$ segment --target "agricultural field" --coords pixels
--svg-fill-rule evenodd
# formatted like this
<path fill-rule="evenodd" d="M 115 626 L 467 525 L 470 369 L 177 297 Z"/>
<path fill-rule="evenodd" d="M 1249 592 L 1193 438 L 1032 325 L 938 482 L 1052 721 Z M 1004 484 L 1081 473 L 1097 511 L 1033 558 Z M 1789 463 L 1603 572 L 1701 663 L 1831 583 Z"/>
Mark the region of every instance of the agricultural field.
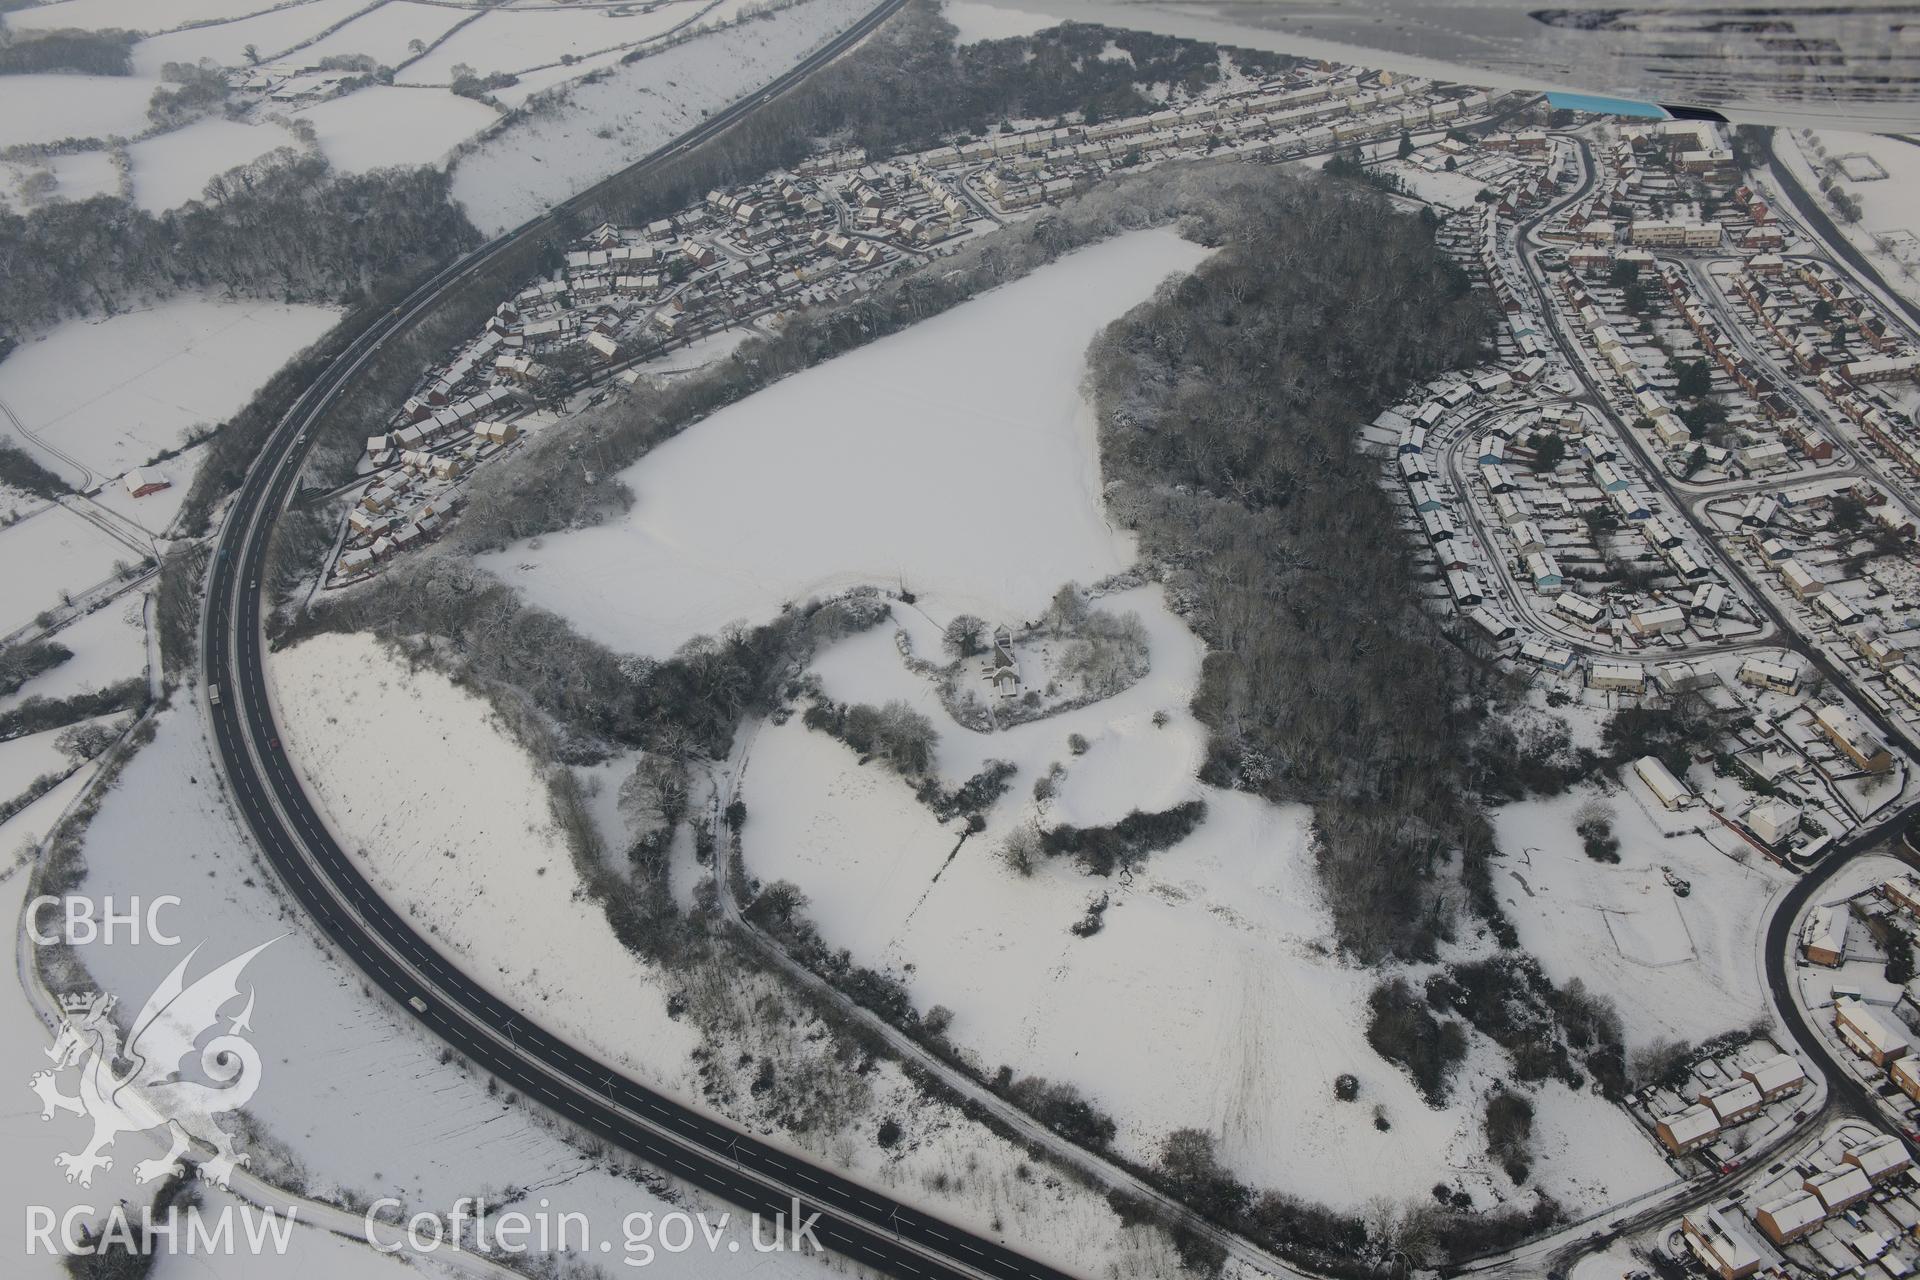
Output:
<path fill-rule="evenodd" d="M 769 620 L 784 604 L 859 583 L 908 584 L 930 610 L 1015 618 L 1035 617 L 1065 581 L 1095 582 L 1127 566 L 1127 540 L 1111 528 L 1102 509 L 1092 423 L 1078 391 L 1080 358 L 1097 327 L 1146 297 L 1161 279 L 1200 260 L 1202 251 L 1168 231 L 1118 238 L 976 302 L 781 384 L 662 447 L 625 477 L 641 499 L 627 520 L 514 548 L 483 562 L 542 604 L 564 613 L 587 632 L 631 651 L 665 655 L 697 634 Z"/>
<path fill-rule="evenodd" d="M 141 309 L 102 319 L 72 320 L 21 346 L 0 364 L 0 397 L 17 425 L 0 418 L 0 434 L 20 438 L 69 483 L 89 490 L 190 442 L 188 437 L 224 422 L 283 363 L 325 333 L 339 313 L 324 307 L 227 300 L 184 295 Z M 182 487 L 191 477 L 189 468 L 175 468 L 174 483 Z M 113 353 L 101 369 L 102 350 Z"/>
<path fill-rule="evenodd" d="M 857 0 L 811 0 L 768 6 L 746 0 L 679 0 L 654 6 L 518 5 L 486 13 L 477 7 L 404 0 L 300 0 L 276 5 L 260 0 L 179 0 L 150 4 L 121 0 L 59 0 L 10 11 L 0 21 L 23 34 L 72 28 L 142 32 L 128 52 L 129 75 L 44 74 L 0 76 L 0 205 L 24 211 L 46 202 L 118 193 L 125 181 L 109 148 L 127 145 L 133 200 L 156 214 L 198 198 L 208 179 L 284 147 L 310 145 L 287 131 L 311 127 L 312 144 L 341 172 L 357 173 L 394 165 L 445 167 L 472 146 L 483 148 L 461 193 L 477 221 L 488 222 L 497 206 L 541 207 L 615 171 L 787 67 L 872 7 Z M 148 115 L 155 93 L 174 89 L 178 67 L 202 63 L 220 69 L 232 85 L 217 111 L 178 121 Z M 620 91 L 569 101 L 570 86 L 612 75 Z M 453 92 L 462 76 L 496 79 L 486 94 Z M 46 155 L 41 149 L 71 138 L 92 143 Z M 502 112 L 520 108 L 530 113 L 501 132 Z"/>

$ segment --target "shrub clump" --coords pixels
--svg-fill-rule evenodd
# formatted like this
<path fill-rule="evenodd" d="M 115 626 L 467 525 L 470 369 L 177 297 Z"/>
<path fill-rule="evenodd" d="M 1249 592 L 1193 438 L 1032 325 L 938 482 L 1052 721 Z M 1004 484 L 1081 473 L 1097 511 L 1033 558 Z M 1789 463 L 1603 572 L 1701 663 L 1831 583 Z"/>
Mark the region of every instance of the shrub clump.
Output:
<path fill-rule="evenodd" d="M 1589 804 L 1583 808 L 1577 816 L 1575 831 L 1582 839 L 1583 849 L 1588 857 L 1599 862 L 1616 864 L 1620 862 L 1620 842 L 1613 830 L 1611 813 L 1599 804 Z"/>
<path fill-rule="evenodd" d="M 17 692 L 28 680 L 71 659 L 73 653 L 63 645 L 50 641 L 39 641 L 0 649 L 0 697 Z"/>
<path fill-rule="evenodd" d="M 1453 1070 L 1465 1056 L 1468 1040 L 1458 1021 L 1439 1019 L 1403 978 L 1396 977 L 1377 986 L 1369 998 L 1370 1019 L 1367 1031 L 1368 1041 L 1381 1056 L 1405 1069 L 1429 1104 L 1437 1107 L 1445 1103 Z"/>
<path fill-rule="evenodd" d="M 996 1081 L 996 1089 L 1028 1113 L 1061 1135 L 1083 1146 L 1098 1150 L 1108 1148 L 1117 1132 L 1116 1122 L 1083 1096 L 1075 1086 L 1066 1082 L 1053 1082 L 1037 1075 L 1015 1079 L 1003 1067 L 1001 1080 Z"/>
<path fill-rule="evenodd" d="M 1117 868 L 1138 866 L 1150 853 L 1173 847 L 1193 832 L 1206 815 L 1205 801 L 1192 800 L 1158 812 L 1132 811 L 1117 822 L 1106 826 L 1086 828 L 1063 824 L 1041 834 L 1041 849 L 1050 854 L 1071 856 L 1082 868 L 1095 875 L 1110 876 Z"/>
<path fill-rule="evenodd" d="M 1525 1183 L 1530 1173 L 1530 1146 L 1535 1109 L 1525 1096 L 1502 1087 L 1495 1090 L 1487 1099 L 1484 1122 L 1488 1153 L 1497 1161 L 1516 1185 Z"/>
<path fill-rule="evenodd" d="M 931 767 L 937 735 L 929 718 L 898 699 L 877 708 L 868 704 L 841 705 L 828 702 L 816 702 L 804 713 L 803 722 L 807 728 L 822 731 L 840 739 L 862 756 L 881 759 L 896 772 L 906 775 L 921 775 Z"/>

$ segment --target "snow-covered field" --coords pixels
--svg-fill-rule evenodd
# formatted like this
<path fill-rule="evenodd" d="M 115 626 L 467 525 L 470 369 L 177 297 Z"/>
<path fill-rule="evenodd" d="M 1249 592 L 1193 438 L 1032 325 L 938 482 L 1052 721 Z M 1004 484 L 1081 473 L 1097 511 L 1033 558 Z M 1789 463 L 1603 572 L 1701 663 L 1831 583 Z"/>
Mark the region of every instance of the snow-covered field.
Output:
<path fill-rule="evenodd" d="M 60 630 L 53 638 L 75 656 L 27 682 L 16 694 L 0 697 L 0 713 L 29 697 L 61 698 L 110 685 L 143 673 L 147 655 L 142 596 L 133 595 L 109 603 Z"/>
<path fill-rule="evenodd" d="M 4 591 L 0 591 L 0 636 L 29 624 L 40 612 L 61 606 L 65 592 L 76 596 L 114 576 L 117 564 L 137 562 L 140 555 L 64 505 L 52 504 L 0 531 L 0 563 L 5 565 Z"/>
<path fill-rule="evenodd" d="M 412 904 L 422 923 L 470 971 L 506 999 L 532 998 L 544 1021 L 643 1074 L 680 1061 L 698 1042 L 690 1029 L 665 1017 L 666 992 L 645 977 L 595 908 L 574 898 L 577 882 L 566 846 L 553 822 L 545 780 L 523 751 L 502 733 L 481 701 L 459 695 L 438 675 L 412 676 L 366 637 L 328 635 L 276 656 L 274 665 L 286 739 L 337 827 L 367 864 L 377 887 L 392 900 Z M 619 1018 L 609 1018 L 600 983 L 568 979 L 631 972 L 642 979 L 623 990 Z M 648 1027 L 649 1054 L 633 1056 L 633 1027 Z M 475 950 L 487 937 L 516 939 L 511 951 Z"/>
<path fill-rule="evenodd" d="M 754 87 L 773 78 L 872 8 L 871 0 L 813 0 L 762 19 L 717 31 L 613 69 L 607 79 L 571 88 L 563 102 L 486 140 L 455 162 L 454 194 L 480 229 L 492 234 L 515 225 L 640 158 Z"/>
<path fill-rule="evenodd" d="M 1673 815 L 1660 808 L 1635 777 L 1607 797 L 1588 786 L 1552 799 L 1527 800 L 1496 811 L 1494 821 L 1502 857 L 1493 870 L 1495 885 L 1525 947 L 1558 983 L 1577 978 L 1615 1000 L 1633 1045 L 1661 1038 L 1704 1039 L 1763 1017 L 1769 1005 L 1755 929 L 1770 899 L 1792 880 L 1724 829 L 1712 836 L 1691 833 L 1700 815 Z M 1578 811 L 1596 801 L 1611 813 L 1622 861 L 1608 865 L 1587 858 L 1574 831 Z M 1682 898 L 1668 885 L 1663 867 L 1691 884 L 1691 892 Z"/>
<path fill-rule="evenodd" d="M 156 214 L 200 197 L 209 180 L 227 170 L 249 163 L 278 148 L 296 146 L 293 136 L 275 124 L 250 125 L 215 116 L 133 144 L 128 148 L 132 166 L 136 204 Z"/>
<path fill-rule="evenodd" d="M 341 98 L 331 99 L 293 113 L 295 118 L 312 121 L 323 153 L 338 170 L 358 172 L 395 165 L 439 165 L 462 140 L 493 123 L 498 115 L 487 105 L 440 89 L 376 85 Z"/>
<path fill-rule="evenodd" d="M 945 16 L 957 29 L 956 43 L 963 44 L 1025 36 L 1059 25 L 1061 18 L 974 0 L 948 0 L 941 8 Z"/>
<path fill-rule="evenodd" d="M 1849 223 L 1827 210 L 1846 238 L 1871 261 L 1889 285 L 1910 300 L 1920 298 L 1920 146 L 1896 137 L 1822 130 L 1815 136 L 1825 155 L 1815 152 L 1805 132 L 1784 130 L 1775 131 L 1775 154 L 1817 200 L 1819 177 L 1829 162 L 1838 161 L 1844 166 L 1837 185 L 1859 203 L 1862 215 L 1859 223 Z M 1845 157 L 1870 157 L 1870 163 L 1858 166 L 1856 173 L 1884 172 L 1885 178 L 1848 177 Z"/>
<path fill-rule="evenodd" d="M 517 82 L 494 89 L 491 95 L 510 109 L 529 105 L 535 97 L 593 74 L 619 71 L 623 59 L 636 53 L 649 57 L 669 50 L 671 42 L 699 34 L 706 37 L 742 22 L 748 15 L 778 22 L 780 14 L 765 12 L 761 0 L 680 0 L 651 13 L 623 13 L 610 10 L 551 8 L 540 14 L 525 8 L 504 9 L 450 36 L 444 48 L 461 50 L 486 62 L 475 69 L 509 71 Z M 460 61 L 436 48 L 403 70 L 400 83 L 448 84 Z M 745 75 L 747 66 L 718 64 L 711 88 L 732 88 L 728 101 L 769 77 Z M 614 21 L 588 22 L 581 19 L 610 16 Z M 811 0 L 799 7 L 816 10 L 819 0 Z M 818 13 L 802 22 L 818 21 Z"/>
<path fill-rule="evenodd" d="M 0 76 L 0 147 L 58 141 L 62 139 L 138 135 L 148 127 L 147 107 L 157 82 L 138 77 L 38 74 Z"/>
<path fill-rule="evenodd" d="M 1310 1166 L 1318 1197 L 1352 1205 L 1373 1194 L 1416 1194 L 1443 1176 L 1453 1118 L 1424 1108 L 1406 1078 L 1365 1046 L 1359 1014 L 1375 975 L 1330 960 L 1331 930 L 1308 850 L 1309 811 L 1203 789 L 1193 779 L 1205 735 L 1183 710 L 1197 676 L 1201 647 L 1149 588 L 1101 605 L 1140 610 L 1153 641 L 1154 671 L 1125 694 L 1087 708 L 992 735 L 969 734 L 939 714 L 926 683 L 903 668 L 888 626 L 841 643 L 817 667 L 829 697 L 871 703 L 908 695 L 941 726 L 940 773 L 956 783 L 994 756 L 1021 769 L 981 835 L 956 848 L 957 831 L 939 825 L 898 778 L 794 720 L 758 732 L 747 764 L 745 858 L 752 876 L 797 882 L 824 937 L 865 964 L 904 975 L 921 1009 L 941 1003 L 957 1013 L 951 1034 L 990 1072 L 1004 1062 L 1022 1073 L 1073 1080 L 1122 1123 L 1127 1153 L 1146 1156 L 1169 1129 L 1191 1125 L 1224 1135 L 1223 1156 L 1247 1177 L 1297 1189 Z M 995 844 L 1019 823 L 1095 825 L 1204 795 L 1210 814 L 1201 830 L 1125 883 L 1093 879 L 1066 864 L 1045 863 L 1030 880 L 1019 879 L 994 856 Z M 1368 1103 L 1383 1101 L 1397 1122 L 1391 1136 L 1373 1128 L 1371 1107 L 1316 1105 L 1342 1071 L 1360 1074 Z M 1101 893 L 1113 894 L 1103 931 L 1083 941 L 1068 931 Z M 1037 814 L 1029 791 L 1054 761 L 1068 769 L 1057 798 Z M 1370 1171 L 1393 1152 L 1391 1186 Z M 1068 751 L 1070 732 L 1089 738 L 1085 756 Z M 936 625 L 917 626 L 919 644 L 938 643 Z M 1164 729 L 1151 726 L 1156 710 L 1175 717 Z M 1140 1052 L 1146 1027 L 1154 1050 Z"/>
<path fill-rule="evenodd" d="M 252 46 L 263 61 L 269 62 L 367 7 L 369 0 L 307 0 L 275 7 L 266 0 L 247 6 L 256 16 L 186 28 L 166 34 L 151 35 L 135 45 L 131 55 L 137 74 L 158 77 L 168 61 L 194 62 L 206 57 L 229 67 L 247 65 L 246 47 Z M 160 3 L 149 3 L 143 8 L 149 15 L 167 12 Z M 449 24 L 459 16 L 459 10 L 446 10 Z M 12 16 L 15 26 L 20 15 Z"/>
<path fill-rule="evenodd" d="M 720 413 L 658 449 L 622 476 L 639 498 L 628 517 L 603 527 L 549 537 L 538 550 L 519 545 L 484 562 L 530 595 L 618 649 L 660 654 L 733 621 L 764 622 L 785 602 L 856 583 L 906 584 L 940 610 L 1016 619 L 1035 616 L 1065 580 L 1096 581 L 1124 567 L 1132 549 L 1104 518 L 1092 420 L 1079 394 L 1083 352 L 1096 330 L 1148 296 L 1159 281 L 1198 262 L 1204 252 L 1169 230 L 1136 233 L 1077 253 L 1011 285 L 793 378 Z"/>
<path fill-rule="evenodd" d="M 373 85 L 289 112 L 314 124 L 323 153 L 340 170 L 355 172 L 392 165 L 442 165 L 499 120 L 493 107 L 446 91 L 458 68 L 518 73 L 521 82 L 495 91 L 509 109 L 591 73 L 611 74 L 568 106 L 541 106 L 530 123 L 480 145 L 459 194 L 489 231 L 512 225 L 621 168 L 778 74 L 872 8 L 872 0 L 812 0 L 748 21 L 749 0 L 679 0 L 658 6 L 524 4 L 494 10 L 419 0 L 301 0 L 275 5 L 268 0 L 63 0 L 6 15 L 16 29 L 125 27 L 153 33 L 133 46 L 133 76 L 0 76 L 0 147 L 74 137 L 137 138 L 150 127 L 146 107 L 167 63 L 211 60 L 225 67 L 278 66 L 284 71 L 360 54 L 399 70 L 399 84 Z M 144 208 L 161 211 L 198 196 L 209 178 L 292 142 L 273 120 L 289 109 L 270 101 L 254 107 L 248 123 L 215 117 L 132 144 L 134 197 Z M 120 177 L 105 150 L 0 164 L 0 200 L 19 209 L 29 205 L 20 183 L 50 173 L 56 183 L 33 198 L 81 199 L 119 191 Z M 698 37 L 621 67 L 625 52 L 689 33 Z"/>
<path fill-rule="evenodd" d="M 1477 196 L 1486 189 L 1485 184 L 1464 173 L 1428 171 L 1416 165 L 1389 159 L 1380 167 L 1404 181 L 1408 191 L 1416 197 L 1445 209 L 1461 210 L 1473 208 Z M 1315 167 L 1324 167 L 1325 156 L 1309 163 Z"/>
<path fill-rule="evenodd" d="M 38 194 L 37 199 L 85 200 L 100 195 L 116 196 L 120 194 L 121 174 L 107 151 L 89 151 L 25 161 L 0 163 L 0 201 L 21 210 L 31 206 L 22 183 L 43 183 L 42 175 L 51 176 L 52 186 Z"/>
<path fill-rule="evenodd" d="M 73 762 L 54 744 L 62 730 L 50 730 L 0 743 L 0 801 L 10 800 L 24 792 L 35 779 L 47 774 L 64 774 Z"/>
<path fill-rule="evenodd" d="M 284 362 L 322 335 L 338 318 L 333 308 L 255 301 L 233 302 L 185 294 L 145 309 L 107 318 L 69 321 L 22 345 L 0 364 L 0 397 L 30 430 L 72 458 L 71 462 L 21 442 L 36 459 L 74 485 L 96 484 L 145 462 L 160 450 L 177 447 L 192 428 L 216 425 L 239 408 Z M 171 478 L 180 486 L 192 478 L 183 469 Z"/>
<path fill-rule="evenodd" d="M 170 30 L 196 23 L 220 21 L 243 17 L 279 7 L 283 0 L 90 0 L 61 0 L 8 13 L 9 24 L 23 30 L 73 28 L 92 30 L 114 28 L 151 33 Z M 302 0 L 293 0 L 297 8 Z"/>
<path fill-rule="evenodd" d="M 889 626 L 848 639 L 821 656 L 815 669 L 828 696 L 843 701 L 908 700 L 941 727 L 938 769 L 950 787 L 996 758 L 1020 769 L 981 834 L 957 846 L 957 828 L 940 826 L 898 778 L 795 720 L 757 730 L 745 765 L 746 867 L 759 880 L 789 879 L 803 888 L 824 937 L 862 963 L 901 976 L 922 1010 L 939 1003 L 956 1013 L 950 1035 L 989 1074 L 1000 1065 L 1077 1084 L 1120 1122 L 1120 1149 L 1148 1161 L 1167 1132 L 1189 1126 L 1216 1134 L 1223 1158 L 1247 1180 L 1353 1210 L 1377 1196 L 1411 1199 L 1483 1168 L 1477 1095 L 1501 1069 L 1493 1055 L 1475 1054 L 1446 1109 L 1429 1108 L 1400 1069 L 1380 1058 L 1365 1041 L 1365 1001 L 1379 973 L 1335 957 L 1331 923 L 1310 850 L 1310 811 L 1203 787 L 1194 780 L 1206 733 L 1188 712 L 1203 646 L 1165 606 L 1156 587 L 1100 598 L 1096 608 L 1139 613 L 1153 644 L 1148 677 L 1110 700 L 989 735 L 966 731 L 944 716 L 928 682 L 902 664 Z M 1664 1182 L 1667 1168 L 1616 1109 L 1554 1085 L 1539 1093 L 1538 1175 L 1552 1192 L 1597 1205 Z M 1096 825 L 1199 797 L 1209 806 L 1202 828 L 1128 878 L 1095 880 L 1061 859 L 1022 879 L 995 857 L 996 845 L 1019 825 Z M 918 653 L 935 650 L 944 616 L 897 609 Z M 1068 930 L 1102 894 L 1111 897 L 1101 932 L 1082 940 Z M 1031 787 L 1056 762 L 1067 770 L 1052 800 L 1036 804 Z M 1334 1078 L 1349 1071 L 1361 1080 L 1360 1102 L 1334 1102 Z M 1090 744 L 1077 756 L 1066 742 L 1076 732 Z M 1383 1108 L 1392 1130 L 1375 1127 L 1375 1107 Z"/>
<path fill-rule="evenodd" d="M 379 64 L 396 68 L 414 54 L 410 46 L 416 41 L 429 46 L 459 22 L 473 15 L 469 10 L 438 4 L 415 3 L 411 0 L 393 0 L 349 21 L 345 26 L 300 49 L 301 61 L 317 62 L 325 58 L 355 54 L 371 57 Z"/>
<path fill-rule="evenodd" d="M 1920 236 L 1920 145 L 1894 136 L 1825 131 L 1821 136 L 1829 157 L 1837 159 L 1863 155 L 1873 162 L 1854 171 L 1859 174 L 1884 173 L 1885 178 L 1849 177 L 1846 188 L 1860 203 L 1864 214 L 1860 225 L 1870 236 L 1893 231 Z M 1909 261 L 1920 262 L 1920 257 L 1909 257 Z"/>
<path fill-rule="evenodd" d="M 676 0 L 672 3 L 630 11 L 619 8 L 581 7 L 509 8 L 490 13 L 461 29 L 403 71 L 402 81 L 416 84 L 448 84 L 454 77 L 452 68 L 465 63 L 482 76 L 492 72 L 517 72 L 653 39 L 698 16 L 712 0 Z"/>

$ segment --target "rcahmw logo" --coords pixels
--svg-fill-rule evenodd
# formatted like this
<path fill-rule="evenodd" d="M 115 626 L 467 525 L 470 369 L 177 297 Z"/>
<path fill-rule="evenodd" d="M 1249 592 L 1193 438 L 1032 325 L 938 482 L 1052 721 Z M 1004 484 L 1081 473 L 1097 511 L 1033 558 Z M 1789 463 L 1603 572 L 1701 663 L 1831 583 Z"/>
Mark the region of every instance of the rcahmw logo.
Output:
<path fill-rule="evenodd" d="M 258 1089 L 262 1057 L 246 1036 L 254 1008 L 254 992 L 249 985 L 239 1014 L 222 1019 L 221 1010 L 241 997 L 240 976 L 272 938 L 189 983 L 185 974 L 201 947 L 194 948 L 157 987 L 134 1020 L 124 1047 L 112 1016 L 115 998 L 102 994 L 62 997 L 64 1017 L 54 1043 L 46 1052 L 55 1068 L 34 1073 L 29 1085 L 41 1099 L 43 1121 L 65 1111 L 92 1121 L 92 1139 L 78 1152 L 63 1152 L 54 1158 L 69 1182 L 89 1187 L 96 1172 L 114 1167 L 107 1150 L 119 1134 L 165 1129 L 170 1146 L 161 1158 L 141 1160 L 134 1168 L 137 1181 L 147 1183 L 185 1172 L 183 1161 L 195 1142 L 215 1152 L 199 1171 L 208 1180 L 226 1187 L 234 1167 L 250 1162 L 213 1118 L 244 1106 Z M 74 1071 L 74 1093 L 62 1091 L 62 1074 Z"/>
<path fill-rule="evenodd" d="M 108 1208 L 104 1221 L 96 1231 L 90 1225 L 98 1213 L 93 1205 L 77 1205 L 58 1216 L 48 1206 L 27 1206 L 27 1254 L 31 1255 L 66 1256 L 183 1255 L 286 1254 L 297 1219 L 297 1207 L 257 1209 L 250 1205 L 227 1205 L 212 1215 L 193 1207 L 156 1212 L 150 1205 L 133 1212 L 121 1203 Z"/>

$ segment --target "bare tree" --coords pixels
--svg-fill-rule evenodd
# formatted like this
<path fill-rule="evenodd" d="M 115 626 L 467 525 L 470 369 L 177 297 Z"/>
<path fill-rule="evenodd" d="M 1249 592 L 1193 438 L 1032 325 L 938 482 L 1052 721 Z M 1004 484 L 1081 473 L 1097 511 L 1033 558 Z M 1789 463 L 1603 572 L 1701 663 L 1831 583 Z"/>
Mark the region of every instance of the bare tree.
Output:
<path fill-rule="evenodd" d="M 948 652 L 958 659 L 973 657 L 983 650 L 987 624 L 977 616 L 963 613 L 957 616 L 948 624 L 943 633 L 943 643 Z"/>

